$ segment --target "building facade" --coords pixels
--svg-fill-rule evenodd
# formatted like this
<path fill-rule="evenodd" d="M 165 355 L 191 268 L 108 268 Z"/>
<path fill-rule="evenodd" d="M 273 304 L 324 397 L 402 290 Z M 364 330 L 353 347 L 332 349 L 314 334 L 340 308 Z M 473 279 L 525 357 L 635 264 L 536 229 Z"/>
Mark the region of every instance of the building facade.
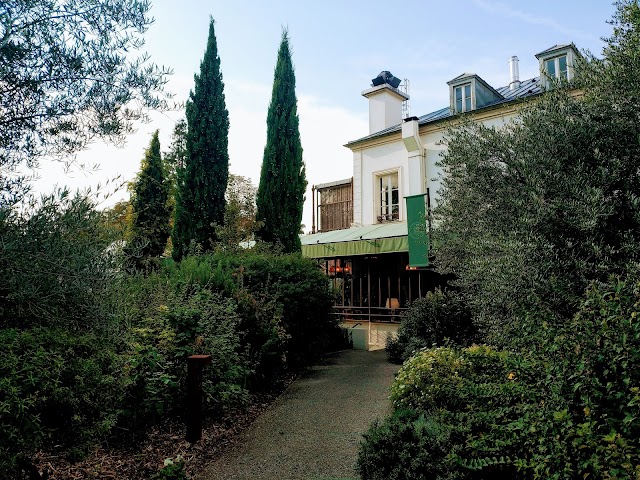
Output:
<path fill-rule="evenodd" d="M 387 71 L 382 71 L 362 94 L 369 102 L 369 131 L 367 135 L 345 144 L 353 153 L 353 178 L 314 186 L 314 216 L 312 234 L 302 237 L 302 254 L 318 260 L 338 293 L 334 312 L 352 332 L 355 347 L 369 349 L 383 348 L 387 335 L 396 333 L 401 312 L 413 301 L 447 281 L 428 267 L 428 260 L 433 254 L 429 245 L 430 209 L 437 204 L 442 172 L 437 164 L 444 147 L 442 142 L 447 129 L 456 124 L 464 114 L 473 113 L 473 121 L 500 128 L 516 117 L 524 99 L 532 99 L 554 86 L 554 80 L 572 80 L 579 53 L 573 44 L 556 45 L 537 54 L 540 66 L 540 76 L 520 82 L 517 57 L 511 57 L 509 84 L 495 89 L 475 73 L 463 73 L 448 82 L 449 106 L 419 117 L 405 117 L 403 105 L 410 98 L 399 79 Z"/>

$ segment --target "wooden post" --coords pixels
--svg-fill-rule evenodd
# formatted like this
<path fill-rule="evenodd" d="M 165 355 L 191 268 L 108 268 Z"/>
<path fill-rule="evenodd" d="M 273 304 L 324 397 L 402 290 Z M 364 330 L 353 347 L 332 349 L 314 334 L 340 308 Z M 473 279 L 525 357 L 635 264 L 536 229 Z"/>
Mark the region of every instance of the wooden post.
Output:
<path fill-rule="evenodd" d="M 187 358 L 187 365 L 188 369 L 187 376 L 187 425 L 186 438 L 188 442 L 194 443 L 200 440 L 202 436 L 202 372 L 204 367 L 211 364 L 212 360 L 211 355 L 192 355 Z"/>

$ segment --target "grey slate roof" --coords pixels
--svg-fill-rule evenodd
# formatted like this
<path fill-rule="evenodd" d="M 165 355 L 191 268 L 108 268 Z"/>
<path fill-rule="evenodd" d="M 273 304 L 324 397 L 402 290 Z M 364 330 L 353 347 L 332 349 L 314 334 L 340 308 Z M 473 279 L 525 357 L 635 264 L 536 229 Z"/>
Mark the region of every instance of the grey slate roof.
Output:
<path fill-rule="evenodd" d="M 572 43 L 568 44 L 557 44 L 542 51 L 537 54 L 536 55 L 536 59 L 537 58 L 546 54 L 552 52 L 556 50 L 563 49 L 570 47 L 576 49 L 575 45 Z"/>
<path fill-rule="evenodd" d="M 446 83 L 450 83 L 454 82 L 459 79 L 464 78 L 470 77 L 477 76 L 477 74 L 472 72 L 465 72 L 457 76 L 448 82 Z"/>
<path fill-rule="evenodd" d="M 498 93 L 505 98 L 475 110 L 473 112 L 482 111 L 503 104 L 533 96 L 539 94 L 542 90 L 540 84 L 539 77 L 535 77 L 530 79 L 522 81 L 519 87 L 514 90 L 510 90 L 509 85 L 496 89 Z M 418 120 L 419 125 L 423 125 L 435 122 L 458 115 L 453 112 L 449 106 L 435 111 L 419 117 Z M 349 142 L 344 146 L 349 146 L 371 139 L 384 136 L 390 133 L 401 131 L 401 123 L 383 130 Z"/>

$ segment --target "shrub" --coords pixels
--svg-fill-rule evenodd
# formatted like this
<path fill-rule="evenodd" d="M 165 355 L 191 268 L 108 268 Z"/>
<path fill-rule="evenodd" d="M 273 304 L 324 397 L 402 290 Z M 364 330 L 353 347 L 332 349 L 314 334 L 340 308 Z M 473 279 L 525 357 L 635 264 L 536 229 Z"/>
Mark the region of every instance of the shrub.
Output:
<path fill-rule="evenodd" d="M 458 393 L 463 384 L 464 376 L 467 372 L 467 367 L 460 352 L 454 349 L 446 347 L 421 350 L 408 360 L 399 371 L 391 388 L 391 402 L 396 409 L 408 408 L 423 412 L 430 412 L 445 408 L 452 408 L 459 398 Z"/>
<path fill-rule="evenodd" d="M 361 447 L 360 464 L 361 471 L 374 472 L 380 459 L 369 452 L 382 448 L 387 441 L 388 448 L 397 450 L 390 457 L 388 471 L 401 478 L 422 478 L 423 472 L 430 472 L 430 476 L 424 478 L 507 479 L 515 478 L 524 442 L 517 423 L 522 421 L 522 407 L 529 388 L 518 381 L 520 371 L 515 368 L 523 363 L 519 360 L 512 360 L 510 355 L 485 346 L 473 346 L 466 348 L 439 347 L 421 350 L 408 360 L 399 371 L 391 389 L 391 399 L 396 412 L 413 411 L 414 415 L 406 425 L 400 425 L 406 416 L 393 417 L 381 427 L 378 423 L 371 428 Z"/>
<path fill-rule="evenodd" d="M 459 350 L 448 348 L 424 349 L 408 360 L 399 372 L 392 388 L 392 401 L 396 409 L 409 408 L 453 432 L 446 457 L 451 474 L 460 474 L 462 478 L 541 478 L 550 479 L 581 478 L 638 478 L 640 473 L 640 300 L 638 272 L 622 280 L 614 279 L 605 284 L 594 284 L 588 291 L 578 312 L 567 325 L 551 326 L 542 320 L 531 340 L 530 351 L 517 354 L 496 351 L 488 347 L 475 346 Z M 387 435 L 397 451 L 390 455 L 400 466 L 388 465 L 390 470 L 410 467 L 403 455 L 417 458 L 418 454 L 402 441 L 418 442 L 417 437 L 377 425 L 370 430 L 367 442 L 384 445 L 383 435 Z M 378 460 L 361 453 L 361 469 L 372 469 Z M 376 447 L 365 443 L 360 452 L 370 451 Z M 418 478 L 420 471 L 407 473 L 407 478 Z M 426 452 L 431 453 L 432 446 L 426 445 Z M 402 431 L 412 428 L 409 422 Z"/>
<path fill-rule="evenodd" d="M 222 411 L 244 405 L 247 400 L 246 379 L 249 373 L 247 363 L 242 353 L 237 328 L 239 321 L 235 302 L 198 284 L 170 283 L 160 274 L 153 274 L 146 277 L 141 276 L 131 277 L 123 287 L 125 294 L 130 297 L 128 316 L 128 322 L 132 325 L 125 369 L 129 383 L 126 396 L 126 407 L 122 428 L 133 433 L 143 433 L 146 427 L 169 414 L 179 414 L 183 412 L 186 377 L 186 358 L 193 354 L 210 354 L 213 362 L 205 368 L 203 376 L 204 408 L 215 415 Z"/>
<path fill-rule="evenodd" d="M 538 433 L 528 438 L 527 447 L 533 454 L 528 466 L 540 477 L 558 479 L 570 476 L 594 478 L 640 478 L 640 283 L 636 272 L 624 279 L 612 279 L 606 284 L 590 286 L 578 312 L 566 326 L 548 331 L 545 342 L 541 344 L 538 354 L 544 357 L 546 368 L 538 384 L 547 399 L 538 415 L 530 417 L 530 427 Z"/>
<path fill-rule="evenodd" d="M 364 480 L 403 480 L 407 479 L 418 480 L 445 479 L 450 480 L 466 478 L 454 470 L 448 457 L 454 443 L 455 427 L 440 422 L 437 417 L 420 414 L 412 410 L 398 410 L 393 415 L 381 422 L 377 420 L 364 436 L 360 446 L 357 463 L 360 476 Z"/>
<path fill-rule="evenodd" d="M 9 472 L 14 468 L 18 454 L 27 458 L 37 449 L 46 449 L 60 452 L 73 459 L 83 455 L 91 444 L 105 435 L 116 422 L 120 411 L 123 383 L 121 358 L 98 336 L 91 334 L 73 334 L 61 328 L 36 327 L 28 330 L 6 329 L 0 331 L 0 413 L 0 471 Z"/>
<path fill-rule="evenodd" d="M 472 325 L 470 313 L 462 297 L 459 293 L 449 290 L 443 291 L 439 289 L 428 293 L 424 297 L 412 303 L 409 309 L 403 314 L 397 337 L 388 339 L 386 350 L 390 360 L 396 363 L 400 363 L 410 357 L 412 353 L 424 347 L 441 346 L 446 344 L 469 345 L 474 337 L 474 330 Z"/>
<path fill-rule="evenodd" d="M 318 355 L 332 346 L 331 342 L 339 332 L 338 322 L 329 315 L 334 300 L 326 277 L 311 259 L 303 258 L 299 254 L 279 255 L 267 255 L 263 254 L 238 257 L 238 272 L 241 285 L 254 294 L 261 294 L 278 302 L 282 309 L 282 325 L 286 334 L 287 366 L 292 367 L 303 366 L 313 361 Z"/>
<path fill-rule="evenodd" d="M 3 281 L 0 287 L 0 327 L 29 328 L 35 326 L 64 326 L 71 329 L 87 331 L 98 328 L 105 331 L 113 326 L 105 300 L 109 295 L 109 288 L 117 273 L 118 249 L 112 248 L 117 236 L 105 226 L 101 212 L 96 212 L 92 199 L 81 195 L 71 196 L 68 191 L 61 191 L 57 194 L 44 197 L 38 202 L 27 206 L 21 215 L 13 210 L 0 209 L 0 271 Z"/>
<path fill-rule="evenodd" d="M 285 368 L 294 368 L 307 365 L 323 352 L 341 345 L 342 336 L 336 320 L 329 315 L 333 298 L 326 278 L 313 261 L 296 254 L 282 255 L 248 252 L 238 254 L 218 252 L 210 255 L 188 257 L 179 264 L 167 262 L 166 271 L 171 281 L 183 281 L 189 283 L 199 283 L 234 299 L 238 305 L 240 320 L 238 327 L 243 345 L 250 352 L 256 375 L 253 380 L 258 384 L 269 385 L 277 372 Z"/>
<path fill-rule="evenodd" d="M 95 199 L 83 194 L 72 195 L 65 189 L 37 200 L 29 197 L 19 208 L 5 205 L 0 210 L 0 274 L 3 280 L 0 289 L 0 471 L 9 476 L 19 454 L 23 457 L 23 466 L 28 466 L 29 456 L 37 448 L 53 450 L 70 458 L 81 456 L 92 443 L 109 432 L 121 413 L 121 399 L 124 383 L 117 341 L 120 326 L 110 306 L 112 284 L 120 274 L 118 268 L 119 254 L 115 245 L 116 233 L 107 226 L 103 214 L 95 209 Z"/>

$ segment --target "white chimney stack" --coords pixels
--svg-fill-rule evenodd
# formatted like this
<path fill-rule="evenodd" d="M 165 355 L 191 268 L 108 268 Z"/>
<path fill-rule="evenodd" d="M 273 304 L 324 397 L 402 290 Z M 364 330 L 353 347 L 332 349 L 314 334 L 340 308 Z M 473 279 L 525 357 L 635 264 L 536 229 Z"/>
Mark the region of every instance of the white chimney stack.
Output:
<path fill-rule="evenodd" d="M 512 56 L 509 61 L 510 67 L 510 82 L 509 86 L 510 90 L 514 90 L 520 87 L 519 72 L 519 64 L 518 66 L 519 61 L 517 56 Z"/>
<path fill-rule="evenodd" d="M 369 100 L 369 133 L 373 134 L 393 126 L 399 125 L 402 121 L 403 110 L 402 103 L 409 99 L 409 94 L 398 90 L 400 83 L 400 79 L 394 76 L 388 71 L 382 71 L 377 77 L 372 80 L 372 87 L 362 92 L 362 95 Z"/>

